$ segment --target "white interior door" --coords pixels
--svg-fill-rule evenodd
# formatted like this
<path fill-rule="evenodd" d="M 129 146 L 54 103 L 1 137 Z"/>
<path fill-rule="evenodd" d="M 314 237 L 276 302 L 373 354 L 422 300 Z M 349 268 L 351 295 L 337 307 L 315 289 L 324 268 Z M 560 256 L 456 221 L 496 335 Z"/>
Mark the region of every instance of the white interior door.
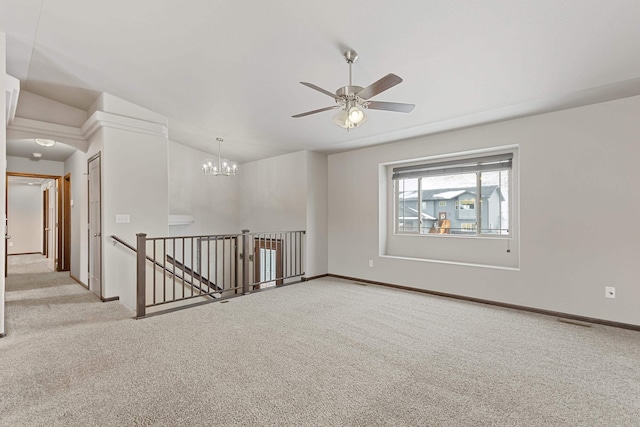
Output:
<path fill-rule="evenodd" d="M 99 156 L 89 161 L 89 289 L 102 298 L 101 279 L 101 270 L 102 253 L 101 246 L 102 240 L 101 231 L 101 186 L 100 179 L 101 177 L 100 158 Z"/>

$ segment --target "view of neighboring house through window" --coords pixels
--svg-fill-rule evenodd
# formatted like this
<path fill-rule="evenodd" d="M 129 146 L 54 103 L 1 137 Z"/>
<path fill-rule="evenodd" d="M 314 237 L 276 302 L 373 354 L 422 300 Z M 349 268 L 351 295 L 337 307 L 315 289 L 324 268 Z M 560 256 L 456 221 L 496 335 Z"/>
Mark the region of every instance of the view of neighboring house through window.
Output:
<path fill-rule="evenodd" d="M 437 234 L 478 236 L 482 235 L 505 236 L 510 235 L 509 219 L 510 215 L 510 186 L 513 154 L 509 153 L 451 161 L 427 163 L 411 166 L 397 167 L 393 168 L 393 180 L 395 195 L 395 224 L 396 234 Z"/>

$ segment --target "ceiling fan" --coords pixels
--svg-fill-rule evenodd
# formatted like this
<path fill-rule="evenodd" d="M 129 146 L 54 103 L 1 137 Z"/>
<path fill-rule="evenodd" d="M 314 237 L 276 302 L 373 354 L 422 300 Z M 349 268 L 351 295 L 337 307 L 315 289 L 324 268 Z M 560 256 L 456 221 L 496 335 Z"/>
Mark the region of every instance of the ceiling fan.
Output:
<path fill-rule="evenodd" d="M 365 88 L 358 86 L 352 85 L 352 65 L 358 58 L 357 52 L 353 50 L 344 51 L 344 57 L 349 66 L 349 85 L 339 88 L 334 94 L 311 83 L 305 82 L 300 82 L 301 84 L 334 98 L 336 105 L 302 113 L 291 116 L 294 118 L 302 117 L 317 113 L 335 109 L 342 109 L 334 118 L 334 122 L 340 126 L 348 130 L 356 127 L 362 124 L 367 118 L 363 110 L 370 109 L 410 113 L 416 105 L 412 104 L 390 102 L 372 101 L 369 99 L 402 82 L 402 78 L 392 73 L 388 74 L 382 78 Z"/>

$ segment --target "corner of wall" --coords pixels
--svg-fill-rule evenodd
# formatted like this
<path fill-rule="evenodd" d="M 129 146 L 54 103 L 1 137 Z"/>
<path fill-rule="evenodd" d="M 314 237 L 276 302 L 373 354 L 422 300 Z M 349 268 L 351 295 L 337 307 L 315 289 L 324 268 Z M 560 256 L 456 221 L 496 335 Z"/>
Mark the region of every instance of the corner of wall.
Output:
<path fill-rule="evenodd" d="M 322 153 L 307 151 L 306 156 L 307 163 L 306 174 L 307 181 L 306 218 L 307 246 L 307 253 L 306 274 L 308 278 L 328 273 L 328 156 Z"/>
<path fill-rule="evenodd" d="M 0 134 L 0 152 L 3 153 L 0 163 L 0 174 L 5 177 L 6 173 L 6 114 L 6 35 L 0 31 L 0 128 L 4 130 Z M 4 322 L 5 314 L 5 267 L 4 262 L 0 262 L 0 336 L 4 336 L 5 332 L 5 326 Z M 2 196 L 0 202 L 0 210 L 5 218 L 4 224 L 6 221 L 6 180 L 2 179 L 0 183 L 0 193 Z M 0 258 L 4 260 L 6 252 L 4 245 L 0 245 Z"/>

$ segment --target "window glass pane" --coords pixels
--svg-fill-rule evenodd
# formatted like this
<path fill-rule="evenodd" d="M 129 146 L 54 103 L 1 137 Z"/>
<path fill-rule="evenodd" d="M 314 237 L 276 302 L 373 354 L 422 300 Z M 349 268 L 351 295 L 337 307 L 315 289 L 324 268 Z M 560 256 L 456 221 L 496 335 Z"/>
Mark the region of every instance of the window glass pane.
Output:
<path fill-rule="evenodd" d="M 497 156 L 465 159 L 393 169 L 394 175 L 393 180 L 395 191 L 395 227 L 397 233 L 444 234 L 475 236 L 479 235 L 510 236 L 510 212 L 511 153 Z"/>
<path fill-rule="evenodd" d="M 422 233 L 451 234 L 475 234 L 475 227 L 476 215 L 475 210 L 477 187 L 477 173 L 466 173 L 426 177 L 421 178 L 423 209 Z"/>
<path fill-rule="evenodd" d="M 396 226 L 397 232 L 406 233 L 417 233 L 419 229 L 419 205 L 418 190 L 419 178 L 411 178 L 409 179 L 401 179 L 396 181 L 397 195 Z"/>
<path fill-rule="evenodd" d="M 481 176 L 482 182 L 482 187 L 481 192 L 482 196 L 481 229 L 481 234 L 488 234 L 509 235 L 509 180 L 510 170 L 483 172 Z"/>
<path fill-rule="evenodd" d="M 275 280 L 276 278 L 276 250 L 260 248 L 260 282 L 265 282 L 262 287 L 275 286 L 276 284 Z"/>

